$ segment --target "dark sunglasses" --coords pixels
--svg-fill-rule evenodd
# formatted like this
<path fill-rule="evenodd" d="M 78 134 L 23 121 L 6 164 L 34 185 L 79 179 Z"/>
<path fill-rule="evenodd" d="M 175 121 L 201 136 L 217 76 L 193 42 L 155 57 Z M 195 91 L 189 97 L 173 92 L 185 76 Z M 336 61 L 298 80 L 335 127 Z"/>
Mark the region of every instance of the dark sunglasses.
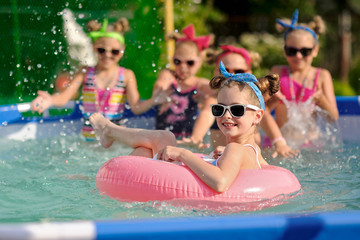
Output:
<path fill-rule="evenodd" d="M 236 74 L 241 73 L 245 73 L 246 71 L 247 70 L 239 69 L 226 68 L 226 71 L 230 73 Z"/>
<path fill-rule="evenodd" d="M 111 52 L 112 55 L 115 56 L 119 55 L 122 51 L 118 49 L 114 49 L 108 50 L 104 48 L 97 48 L 97 52 L 102 55 L 104 55 L 107 51 Z"/>
<path fill-rule="evenodd" d="M 217 117 L 221 117 L 225 114 L 226 110 L 229 110 L 230 113 L 233 117 L 238 118 L 243 117 L 246 111 L 246 108 L 249 108 L 255 110 L 259 110 L 260 108 L 256 106 L 252 105 L 249 105 L 235 104 L 227 106 L 220 104 L 212 104 L 211 107 L 211 109 L 213 116 Z"/>
<path fill-rule="evenodd" d="M 313 48 L 306 48 L 296 49 L 298 48 L 284 46 L 285 53 L 286 55 L 292 57 L 290 56 L 294 56 L 298 53 L 296 52 L 300 52 L 303 57 L 307 57 L 308 56 L 312 53 Z"/>
<path fill-rule="evenodd" d="M 185 62 L 189 67 L 194 66 L 195 62 L 195 60 L 193 60 L 181 61 L 180 59 L 176 58 L 174 58 L 173 61 L 173 63 L 177 66 L 181 64 L 183 62 Z"/>

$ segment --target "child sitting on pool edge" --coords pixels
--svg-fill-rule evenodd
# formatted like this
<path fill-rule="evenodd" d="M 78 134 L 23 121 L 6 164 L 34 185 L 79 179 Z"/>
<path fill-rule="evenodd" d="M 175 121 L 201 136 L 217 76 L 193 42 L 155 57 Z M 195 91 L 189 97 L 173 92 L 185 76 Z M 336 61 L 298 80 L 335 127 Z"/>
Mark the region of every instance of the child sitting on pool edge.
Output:
<path fill-rule="evenodd" d="M 166 161 L 178 161 L 182 162 L 186 165 L 207 185 L 218 192 L 223 192 L 227 190 L 236 178 L 241 169 L 258 169 L 262 166 L 268 164 L 261 155 L 261 151 L 254 138 L 256 128 L 263 116 L 265 108 L 263 93 L 267 92 L 269 86 L 274 86 L 278 85 L 279 79 L 277 74 L 268 75 L 258 81 L 254 75 L 247 73 L 232 74 L 227 72 L 222 62 L 220 64 L 220 70 L 223 76 L 218 76 L 213 78 L 210 83 L 211 88 L 218 90 L 217 103 L 211 106 L 212 113 L 216 119 L 218 125 L 220 129 L 226 137 L 226 146 L 223 152 L 213 152 L 216 159 L 213 164 L 209 164 L 187 149 L 176 147 L 176 140 L 174 135 L 170 131 L 162 130 L 146 130 L 142 129 L 126 128 L 115 125 L 98 113 L 94 114 L 90 117 L 90 122 L 99 136 L 101 144 L 106 148 L 111 146 L 114 141 L 117 141 L 135 149 L 130 155 L 135 155 L 153 158 L 157 153 L 157 158 Z M 269 84 L 269 82 L 275 82 L 275 84 Z"/>

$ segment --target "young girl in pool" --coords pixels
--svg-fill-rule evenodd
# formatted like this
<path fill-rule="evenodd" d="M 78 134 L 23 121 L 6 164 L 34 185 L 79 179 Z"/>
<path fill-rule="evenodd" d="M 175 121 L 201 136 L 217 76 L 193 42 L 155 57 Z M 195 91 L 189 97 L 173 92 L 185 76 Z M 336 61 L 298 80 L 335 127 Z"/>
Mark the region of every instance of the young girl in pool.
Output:
<path fill-rule="evenodd" d="M 256 66 L 260 64 L 261 58 L 259 54 L 255 52 L 250 52 L 243 48 L 239 48 L 231 45 L 224 45 L 220 46 L 221 50 L 219 53 L 209 53 L 209 62 L 215 62 L 217 67 L 214 72 L 214 77 L 220 74 L 219 64 L 221 60 L 224 64 L 227 71 L 231 73 L 252 73 L 252 66 Z M 223 135 L 215 122 L 211 128 L 211 134 L 212 144 L 214 149 L 219 146 L 225 146 L 226 142 L 225 136 Z M 275 151 L 273 155 L 274 157 L 278 154 L 285 157 L 296 155 L 296 151 L 287 146 L 286 142 L 279 141 L 274 144 L 274 149 Z M 263 94 L 266 101 L 268 101 L 278 89 L 276 89 L 273 86 L 274 91 L 268 91 Z M 255 135 L 255 139 L 258 144 L 261 142 L 261 137 L 258 131 Z M 273 123 L 269 123 L 267 124 L 277 125 L 273 118 L 269 118 L 268 121 L 273 121 Z M 268 108 L 265 109 L 268 111 Z"/>
<path fill-rule="evenodd" d="M 210 110 L 210 105 L 216 102 L 215 98 L 216 94 L 209 86 L 209 80 L 195 76 L 202 64 L 202 53 L 213 41 L 212 36 L 205 36 L 195 37 L 195 31 L 193 25 L 189 25 L 181 31 L 185 36 L 174 33 L 168 37 L 176 40 L 174 58 L 173 56 L 174 71 L 167 69 L 161 72 L 157 80 L 154 85 L 154 91 L 160 90 L 166 92 L 171 91 L 171 96 L 170 101 L 158 107 L 156 119 L 156 129 L 169 130 L 177 137 L 179 143 L 197 146 L 199 148 L 209 147 L 203 144 L 203 139 L 212 124 L 214 120 Z"/>
<path fill-rule="evenodd" d="M 276 120 L 279 128 L 270 124 L 266 124 L 267 120 L 272 117 L 269 113 L 265 113 L 262 126 L 268 133 L 278 131 L 272 136 L 273 142 L 287 142 L 294 147 L 311 144 L 311 142 L 319 137 L 319 130 L 316 124 L 314 116 L 316 108 L 320 108 L 326 111 L 331 121 L 337 120 L 339 115 L 338 111 L 333 87 L 332 78 L 328 70 L 311 66 L 313 59 L 317 56 L 319 49 L 318 35 L 325 32 L 325 25 L 320 16 L 315 17 L 313 21 L 308 24 L 298 24 L 298 10 L 296 10 L 291 21 L 285 20 L 277 20 L 277 29 L 285 31 L 284 38 L 285 41 L 284 52 L 289 66 L 274 66 L 271 71 L 279 74 L 281 91 L 279 95 L 279 100 L 274 103 Z M 277 130 L 281 127 L 281 133 Z"/>
<path fill-rule="evenodd" d="M 215 63 L 216 67 L 214 71 L 214 76 L 220 75 L 219 63 L 222 61 L 227 71 L 234 74 L 239 73 L 252 73 L 252 64 L 257 64 L 260 62 L 260 58 L 259 54 L 252 52 L 248 52 L 245 48 L 240 48 L 230 45 L 220 45 L 220 51 L 208 50 L 207 55 L 207 61 L 210 63 Z M 225 146 L 226 140 L 224 136 L 221 132 L 215 121 L 211 128 L 211 135 L 212 145 L 214 149 L 218 146 Z"/>
<path fill-rule="evenodd" d="M 93 42 L 93 48 L 97 57 L 97 65 L 94 67 L 83 67 L 77 72 L 67 88 L 60 92 L 52 95 L 44 91 L 38 91 L 38 97 L 32 101 L 32 109 L 41 113 L 52 105 L 57 106 L 64 106 L 77 92 L 82 85 L 82 92 L 83 112 L 85 120 L 82 132 L 86 139 L 90 140 L 94 138 L 94 132 L 88 120 L 89 116 L 95 112 L 99 112 L 115 123 L 120 124 L 127 100 L 131 109 L 136 115 L 146 111 L 165 100 L 166 96 L 159 92 L 155 93 L 152 98 L 145 101 L 140 101 L 135 75 L 132 70 L 119 66 L 118 63 L 122 57 L 125 49 L 125 41 L 123 33 L 129 29 L 128 21 L 124 18 L 120 18 L 114 24 L 109 24 L 107 19 L 101 24 L 94 20 L 89 21 L 87 28 L 89 35 Z"/>
<path fill-rule="evenodd" d="M 195 154 L 186 149 L 177 147 L 175 137 L 170 131 L 156 130 L 131 129 L 115 125 L 101 115 L 97 113 L 90 117 L 90 121 L 96 132 L 100 137 L 100 141 L 104 147 L 110 147 L 115 140 L 135 149 L 130 155 L 138 155 L 153 158 L 157 153 L 157 159 L 171 162 L 176 161 L 182 162 L 190 168 L 203 182 L 216 191 L 221 192 L 226 191 L 233 182 L 241 169 L 258 169 L 267 164 L 261 154 L 260 148 L 256 143 L 254 137 L 257 126 L 260 122 L 264 113 L 265 105 L 262 93 L 267 91 L 269 87 L 279 85 L 268 82 L 279 82 L 278 75 L 274 74 L 266 76 L 259 81 L 252 74 L 246 73 L 232 74 L 227 72 L 224 65 L 220 62 L 220 70 L 223 75 L 215 77 L 211 80 L 210 85 L 213 89 L 217 89 L 218 93 L 217 97 L 218 103 L 211 106 L 211 111 L 214 116 L 220 129 L 226 137 L 226 146 L 223 152 L 214 151 L 215 160 L 213 164 L 209 164 Z"/>

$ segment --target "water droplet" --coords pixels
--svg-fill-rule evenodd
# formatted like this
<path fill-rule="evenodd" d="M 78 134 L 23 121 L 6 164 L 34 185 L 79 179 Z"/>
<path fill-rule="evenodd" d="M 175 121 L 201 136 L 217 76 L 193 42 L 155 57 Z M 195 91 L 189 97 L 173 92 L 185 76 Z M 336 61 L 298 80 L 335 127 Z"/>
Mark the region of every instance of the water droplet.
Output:
<path fill-rule="evenodd" d="M 9 124 L 5 121 L 3 122 L 2 123 L 3 126 L 7 126 Z"/>

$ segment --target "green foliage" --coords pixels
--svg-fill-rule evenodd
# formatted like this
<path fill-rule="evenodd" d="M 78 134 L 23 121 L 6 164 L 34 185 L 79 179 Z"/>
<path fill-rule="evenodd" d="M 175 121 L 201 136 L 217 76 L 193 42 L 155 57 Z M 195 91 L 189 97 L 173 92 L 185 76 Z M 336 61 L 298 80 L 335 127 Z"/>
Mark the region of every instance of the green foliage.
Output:
<path fill-rule="evenodd" d="M 346 82 L 342 82 L 338 80 L 336 80 L 332 83 L 334 83 L 334 91 L 336 96 L 351 96 L 356 95 L 355 91 L 353 89 L 350 85 L 350 84 Z"/>
<path fill-rule="evenodd" d="M 256 76 L 262 76 L 268 73 L 272 66 L 282 64 L 287 64 L 283 52 L 282 45 L 283 47 L 283 42 L 282 38 L 274 36 L 274 35 L 266 33 L 245 33 L 240 36 L 240 45 L 249 51 L 258 53 L 261 57 L 260 68 L 254 68 L 253 71 Z"/>
<path fill-rule="evenodd" d="M 359 95 L 360 95 L 360 57 L 358 56 L 357 56 L 352 63 L 352 66 L 349 73 L 349 82 L 350 86 L 354 89 L 356 94 Z"/>

